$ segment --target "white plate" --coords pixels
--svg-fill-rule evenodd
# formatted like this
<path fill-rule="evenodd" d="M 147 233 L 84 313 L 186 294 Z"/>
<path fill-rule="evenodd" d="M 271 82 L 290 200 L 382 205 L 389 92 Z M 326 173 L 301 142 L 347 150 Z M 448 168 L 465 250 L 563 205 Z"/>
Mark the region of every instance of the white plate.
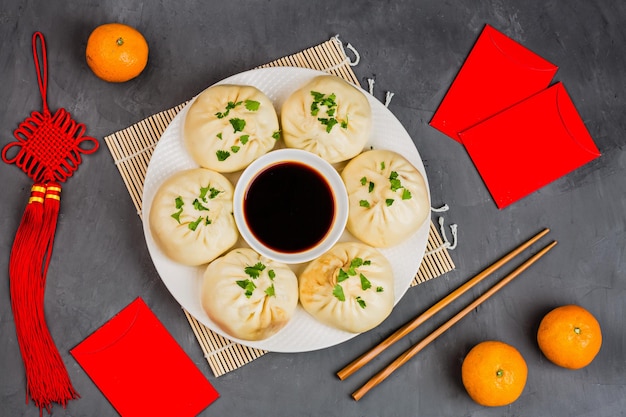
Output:
<path fill-rule="evenodd" d="M 145 180 L 143 194 L 143 224 L 146 243 L 155 266 L 162 280 L 175 299 L 196 319 L 217 333 L 233 341 L 255 348 L 278 352 L 301 352 L 321 349 L 341 343 L 357 335 L 329 327 L 315 320 L 299 306 L 294 316 L 287 326 L 270 338 L 260 341 L 246 341 L 233 338 L 222 331 L 206 314 L 201 306 L 200 293 L 202 277 L 205 267 L 189 267 L 174 262 L 164 255 L 154 242 L 148 222 L 151 206 L 155 193 L 162 182 L 176 172 L 198 167 L 185 148 L 182 138 L 182 125 L 190 102 L 171 122 L 160 139 L 150 161 Z M 314 77 L 325 73 L 308 69 L 288 67 L 277 67 L 252 70 L 235 75 L 221 81 L 217 85 L 226 83 L 255 86 L 270 98 L 278 112 L 289 95 Z M 372 110 L 372 135 L 365 148 L 388 149 L 397 152 L 407 158 L 423 175 L 428 189 L 428 182 L 421 158 L 412 140 L 402 125 L 388 109 L 374 97 L 363 91 L 370 103 Z M 395 279 L 395 298 L 397 303 L 407 290 L 421 263 L 428 239 L 430 223 L 428 218 L 416 233 L 397 247 L 380 249 L 391 263 Z M 355 240 L 346 231 L 341 240 Z M 237 178 L 236 174 L 230 179 L 235 182 Z"/>

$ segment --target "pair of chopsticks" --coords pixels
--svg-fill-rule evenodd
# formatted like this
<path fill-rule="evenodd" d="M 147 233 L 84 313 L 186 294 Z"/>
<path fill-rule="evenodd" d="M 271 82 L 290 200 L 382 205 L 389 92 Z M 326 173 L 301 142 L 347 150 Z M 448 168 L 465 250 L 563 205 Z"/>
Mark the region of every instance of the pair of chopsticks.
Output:
<path fill-rule="evenodd" d="M 337 374 L 340 379 L 344 380 L 356 372 L 393 344 L 411 332 L 435 314 L 518 255 L 548 233 L 550 229 L 546 228 L 533 237 L 510 252 L 462 285 L 423 313 L 406 324 L 370 351 L 361 356 L 341 370 Z M 372 377 L 368 382 L 351 395 L 357 402 L 373 388 L 382 382 L 396 370 L 408 361 L 430 343 L 507 284 L 538 260 L 558 243 L 553 241 L 527 260 L 470 304 L 422 340 L 406 351 L 385 368 Z"/>

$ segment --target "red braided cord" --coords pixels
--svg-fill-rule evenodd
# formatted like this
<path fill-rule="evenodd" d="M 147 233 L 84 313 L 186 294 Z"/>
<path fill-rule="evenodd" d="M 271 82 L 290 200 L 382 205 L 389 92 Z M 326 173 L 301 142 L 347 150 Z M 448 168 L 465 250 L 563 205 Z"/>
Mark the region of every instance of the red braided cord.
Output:
<path fill-rule="evenodd" d="M 43 110 L 45 114 L 49 113 L 47 102 L 47 83 L 48 79 L 47 64 L 47 55 L 44 36 L 41 32 L 37 32 L 33 35 L 32 42 L 32 47 L 35 65 L 37 73 L 38 83 L 43 103 Z M 37 41 L 39 40 L 41 44 L 41 49 L 42 57 L 40 61 L 39 56 L 37 49 Z M 41 61 L 43 65 L 40 64 Z"/>
<path fill-rule="evenodd" d="M 33 50 L 39 86 L 43 101 L 43 112 L 32 112 L 30 116 L 22 122 L 14 132 L 15 141 L 8 144 L 2 149 L 2 159 L 7 163 L 14 163 L 36 182 L 65 182 L 77 169 L 82 160 L 81 154 L 90 154 L 98 150 L 99 144 L 95 138 L 84 135 L 86 128 L 84 124 L 76 123 L 65 109 L 59 108 L 53 116 L 49 111 L 47 103 L 47 67 L 45 43 L 42 34 L 38 32 L 33 35 Z M 37 51 L 37 41 L 41 41 L 42 51 L 42 61 L 41 65 Z M 10 151 L 15 154 L 9 156 Z"/>

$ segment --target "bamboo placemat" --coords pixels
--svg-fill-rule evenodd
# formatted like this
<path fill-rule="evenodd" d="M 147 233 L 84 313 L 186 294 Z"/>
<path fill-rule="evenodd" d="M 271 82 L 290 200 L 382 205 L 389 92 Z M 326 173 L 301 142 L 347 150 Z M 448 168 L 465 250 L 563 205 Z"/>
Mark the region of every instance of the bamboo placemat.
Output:
<path fill-rule="evenodd" d="M 140 217 L 142 212 L 142 197 L 145 176 L 152 153 L 165 129 L 186 103 L 183 103 L 175 107 L 158 113 L 138 122 L 127 128 L 114 133 L 104 138 Z M 235 343 L 217 334 L 199 322 L 185 310 L 185 314 L 211 369 L 216 377 L 236 369 L 263 355 L 268 352 Z M 264 65 L 260 67 L 294 66 L 321 70 L 341 77 L 357 85 L 360 84 L 351 68 L 351 64 L 338 37 L 334 37 L 321 44 Z M 425 255 L 422 263 L 411 285 L 416 285 L 446 273 L 455 267 L 439 233 L 431 221 L 430 231 Z"/>

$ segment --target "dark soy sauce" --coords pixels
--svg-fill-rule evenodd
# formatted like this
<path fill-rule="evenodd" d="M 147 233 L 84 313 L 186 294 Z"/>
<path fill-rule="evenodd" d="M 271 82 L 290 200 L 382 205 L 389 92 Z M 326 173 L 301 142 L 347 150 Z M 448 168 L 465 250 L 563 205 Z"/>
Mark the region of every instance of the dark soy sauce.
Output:
<path fill-rule="evenodd" d="M 304 251 L 313 247 L 323 240 L 330 229 L 334 216 L 334 199 L 332 191 L 328 183 L 316 170 L 303 164 L 292 161 L 279 163 L 269 167 L 257 175 L 250 184 L 244 200 L 244 217 L 253 235 L 264 245 L 276 251 L 287 253 L 294 253 Z"/>

